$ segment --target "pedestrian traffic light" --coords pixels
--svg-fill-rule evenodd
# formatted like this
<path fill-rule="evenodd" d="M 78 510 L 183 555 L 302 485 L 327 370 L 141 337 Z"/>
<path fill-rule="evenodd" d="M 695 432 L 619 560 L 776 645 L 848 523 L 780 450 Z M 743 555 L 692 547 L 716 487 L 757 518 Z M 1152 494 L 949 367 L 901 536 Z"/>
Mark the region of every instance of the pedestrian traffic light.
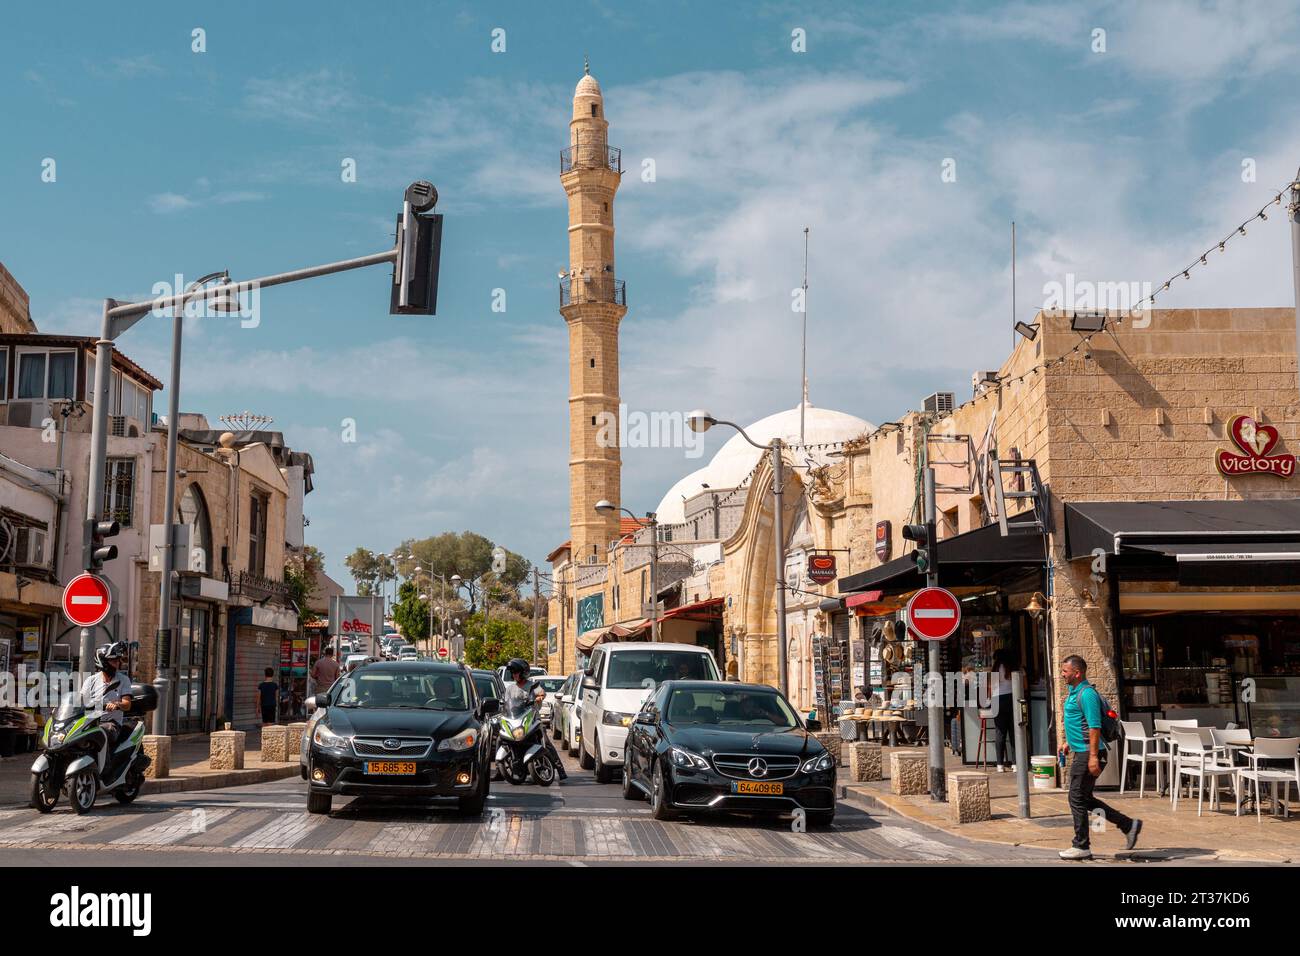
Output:
<path fill-rule="evenodd" d="M 430 183 L 418 180 L 405 191 L 403 210 L 397 220 L 397 249 L 390 302 L 390 314 L 436 315 L 436 305 L 443 215 L 428 212 L 437 202 L 437 189 Z"/>
<path fill-rule="evenodd" d="M 903 526 L 902 535 L 904 539 L 916 542 L 916 547 L 911 554 L 915 562 L 918 572 L 928 574 L 934 564 L 934 541 L 933 524 L 912 524 Z"/>
<path fill-rule="evenodd" d="M 117 535 L 120 531 L 120 524 L 116 521 L 102 521 L 95 519 L 86 519 L 84 525 L 83 548 L 83 567 L 90 572 L 102 571 L 103 564 L 116 558 L 118 554 L 117 546 L 105 544 L 105 539 Z"/>

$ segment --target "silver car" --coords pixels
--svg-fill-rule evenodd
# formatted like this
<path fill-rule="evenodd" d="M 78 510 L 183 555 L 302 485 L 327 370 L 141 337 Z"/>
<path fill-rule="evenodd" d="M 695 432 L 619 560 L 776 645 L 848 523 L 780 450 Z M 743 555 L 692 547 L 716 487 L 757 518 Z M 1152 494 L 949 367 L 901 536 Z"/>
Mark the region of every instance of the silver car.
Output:
<path fill-rule="evenodd" d="M 551 726 L 552 732 L 555 739 L 561 740 L 563 748 L 571 755 L 576 755 L 579 747 L 581 722 L 580 717 L 581 699 L 579 695 L 582 672 L 575 672 L 566 679 L 556 694 L 555 708 Z"/>

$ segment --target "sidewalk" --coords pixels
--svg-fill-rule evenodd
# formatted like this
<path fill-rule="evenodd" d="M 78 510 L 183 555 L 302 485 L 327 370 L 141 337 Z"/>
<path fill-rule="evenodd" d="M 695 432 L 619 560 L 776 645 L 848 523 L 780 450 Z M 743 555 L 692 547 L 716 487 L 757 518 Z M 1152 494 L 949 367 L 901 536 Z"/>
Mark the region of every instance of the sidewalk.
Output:
<path fill-rule="evenodd" d="M 1149 779 L 1145 799 L 1139 799 L 1135 789 L 1122 795 L 1116 790 L 1098 790 L 1098 798 L 1129 816 L 1142 819 L 1143 827 L 1137 848 L 1130 854 L 1123 851 L 1124 835 L 1108 824 L 1105 832 L 1092 834 L 1092 849 L 1095 856 L 1136 861 L 1145 860 L 1283 864 L 1300 862 L 1300 807 L 1292 802 L 1290 819 L 1270 816 L 1271 803 L 1265 798 L 1263 820 L 1258 822 L 1253 808 L 1236 818 L 1231 793 L 1221 794 L 1221 809 L 1210 811 L 1208 789 L 1202 817 L 1197 816 L 1195 790 L 1190 801 L 1180 797 L 1178 812 L 1174 814 L 1169 797 L 1156 797 Z M 888 747 L 883 747 L 883 781 L 856 784 L 848 780 L 847 758 L 841 764 L 840 779 L 846 783 L 847 799 L 875 810 L 886 809 L 925 825 L 968 839 L 1027 847 L 1065 849 L 1072 840 L 1072 823 L 1065 790 L 1030 790 L 1030 819 L 1020 819 L 1016 774 L 989 772 L 991 820 L 957 825 L 948 820 L 948 804 L 932 802 L 928 795 L 902 796 L 890 792 Z M 973 766 L 963 767 L 960 760 L 945 748 L 946 771 L 985 769 Z M 1136 770 L 1129 771 L 1136 783 Z"/>
<path fill-rule="evenodd" d="M 204 790 L 258 783 L 298 776 L 299 766 L 296 754 L 292 761 L 263 763 L 260 758 L 260 729 L 247 730 L 245 746 L 245 769 L 233 771 L 209 769 L 210 744 L 208 734 L 195 734 L 172 738 L 170 777 L 146 780 L 142 794 Z M 30 796 L 31 766 L 36 757 L 35 752 L 0 759 L 0 807 L 26 806 Z"/>

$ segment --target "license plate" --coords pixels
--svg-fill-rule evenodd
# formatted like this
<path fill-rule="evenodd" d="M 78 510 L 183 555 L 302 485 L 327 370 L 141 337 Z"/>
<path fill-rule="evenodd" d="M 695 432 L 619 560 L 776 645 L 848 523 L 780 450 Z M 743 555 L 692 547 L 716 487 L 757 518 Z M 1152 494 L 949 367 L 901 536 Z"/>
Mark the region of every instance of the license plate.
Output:
<path fill-rule="evenodd" d="M 390 775 L 414 775 L 416 771 L 416 763 L 412 761 L 369 761 L 365 763 L 364 770 L 365 774 Z"/>
<path fill-rule="evenodd" d="M 755 781 L 736 781 L 732 783 L 733 793 L 752 795 L 783 795 L 783 783 L 777 782 Z"/>

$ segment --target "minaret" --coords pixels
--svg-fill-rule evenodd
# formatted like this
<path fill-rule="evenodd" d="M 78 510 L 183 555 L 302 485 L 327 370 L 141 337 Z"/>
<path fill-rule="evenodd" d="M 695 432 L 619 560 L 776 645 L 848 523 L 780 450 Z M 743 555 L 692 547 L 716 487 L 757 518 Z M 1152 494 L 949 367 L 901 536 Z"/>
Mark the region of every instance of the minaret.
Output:
<path fill-rule="evenodd" d="M 569 330 L 570 515 L 572 559 L 577 563 L 588 564 L 593 556 L 603 562 L 607 544 L 619 536 L 619 514 L 601 515 L 593 508 L 602 498 L 621 506 L 620 480 L 618 331 L 626 306 L 623 283 L 615 279 L 613 203 L 621 178 L 620 150 L 608 148 L 606 119 L 600 86 L 588 70 L 578 83 L 574 95 L 569 148 L 562 154 L 561 181 L 569 200 L 570 273 L 561 279 L 561 311 Z"/>

